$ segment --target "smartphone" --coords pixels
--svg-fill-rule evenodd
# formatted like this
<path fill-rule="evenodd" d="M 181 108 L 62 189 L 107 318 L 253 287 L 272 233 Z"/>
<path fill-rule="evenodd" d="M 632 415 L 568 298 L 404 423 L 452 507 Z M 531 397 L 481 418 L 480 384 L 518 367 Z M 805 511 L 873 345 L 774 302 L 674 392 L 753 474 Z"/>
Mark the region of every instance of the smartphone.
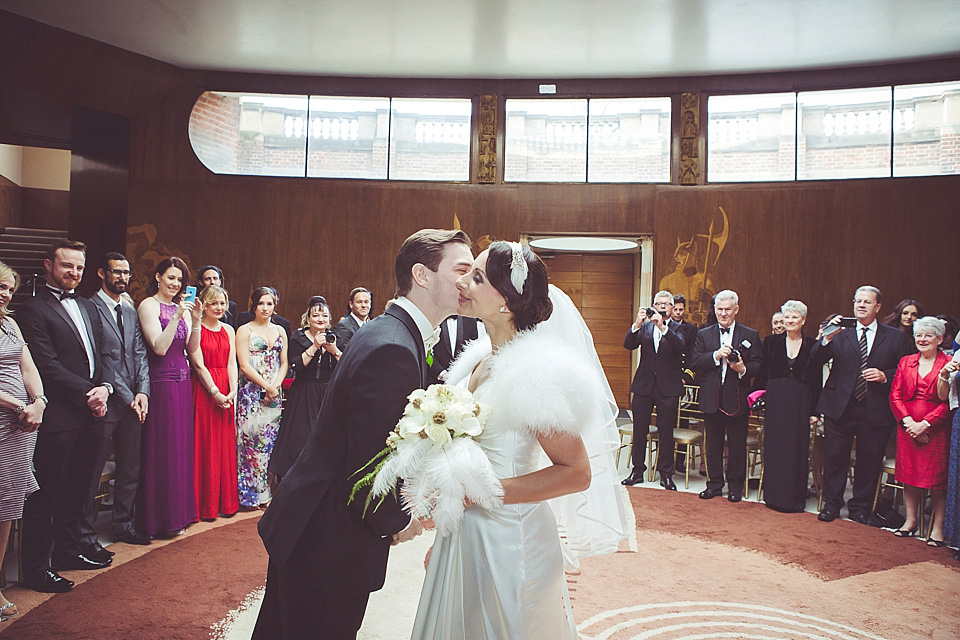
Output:
<path fill-rule="evenodd" d="M 195 286 L 186 286 L 185 291 L 185 300 L 193 303 L 196 299 L 197 289 Z"/>
<path fill-rule="evenodd" d="M 855 327 L 857 323 L 857 319 L 854 317 L 842 317 L 840 323 L 840 327 L 851 328 Z"/>

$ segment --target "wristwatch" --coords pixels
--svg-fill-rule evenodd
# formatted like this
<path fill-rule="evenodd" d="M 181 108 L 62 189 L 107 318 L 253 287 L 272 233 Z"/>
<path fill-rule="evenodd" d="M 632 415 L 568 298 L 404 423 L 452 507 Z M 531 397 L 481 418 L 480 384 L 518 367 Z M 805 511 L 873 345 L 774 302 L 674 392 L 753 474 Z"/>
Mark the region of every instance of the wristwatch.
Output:
<path fill-rule="evenodd" d="M 20 416 L 26 410 L 27 406 L 26 402 L 21 402 L 19 406 L 15 410 L 17 415 Z"/>
<path fill-rule="evenodd" d="M 103 382 L 100 386 L 102 386 L 107 389 L 108 393 L 108 395 L 112 395 L 114 393 L 114 389 L 113 385 L 107 382 Z"/>
<path fill-rule="evenodd" d="M 48 406 L 49 402 L 46 396 L 42 394 L 36 396 L 34 396 L 33 401 L 40 400 L 44 403 L 44 406 Z"/>

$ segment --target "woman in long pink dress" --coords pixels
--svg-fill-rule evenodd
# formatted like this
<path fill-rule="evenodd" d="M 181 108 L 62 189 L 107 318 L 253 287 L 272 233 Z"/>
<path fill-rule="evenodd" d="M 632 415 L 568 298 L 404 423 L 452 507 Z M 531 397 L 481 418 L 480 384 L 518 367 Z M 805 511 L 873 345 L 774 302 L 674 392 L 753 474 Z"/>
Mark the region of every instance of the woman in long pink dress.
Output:
<path fill-rule="evenodd" d="M 221 515 L 230 516 L 239 511 L 236 438 L 235 433 L 234 400 L 237 392 L 238 380 L 234 330 L 225 322 L 220 322 L 228 307 L 228 293 L 218 285 L 206 286 L 200 293 L 197 302 L 202 308 L 201 335 L 198 348 L 188 353 L 193 367 L 193 393 L 195 412 L 195 492 L 198 511 L 202 519 L 211 520 Z"/>
<path fill-rule="evenodd" d="M 906 520 L 902 528 L 893 534 L 899 537 L 913 537 L 919 528 L 922 489 L 930 489 L 932 510 L 931 530 L 927 542 L 927 546 L 938 547 L 944 546 L 944 524 L 950 432 L 949 425 L 950 411 L 948 405 L 939 398 L 937 392 L 937 376 L 951 358 L 938 349 L 945 331 L 945 323 L 937 318 L 925 317 L 913 322 L 913 333 L 918 353 L 902 357 L 891 387 L 890 404 L 898 423 L 896 466 L 896 480 L 904 485 Z"/>

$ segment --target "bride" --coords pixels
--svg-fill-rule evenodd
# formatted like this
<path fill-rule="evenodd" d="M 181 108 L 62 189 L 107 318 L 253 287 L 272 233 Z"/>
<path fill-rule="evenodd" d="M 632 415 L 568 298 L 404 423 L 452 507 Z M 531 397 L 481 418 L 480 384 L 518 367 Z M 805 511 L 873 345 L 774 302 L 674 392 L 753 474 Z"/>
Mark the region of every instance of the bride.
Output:
<path fill-rule="evenodd" d="M 460 314 L 481 318 L 489 338 L 472 342 L 451 368 L 448 383 L 465 383 L 477 400 L 492 409 L 485 428 L 477 440 L 489 459 L 503 487 L 503 505 L 491 510 L 468 504 L 459 530 L 437 538 L 430 558 L 412 635 L 413 639 L 527 640 L 576 638 L 576 628 L 570 608 L 564 572 L 578 556 L 612 552 L 626 533 L 626 517 L 612 461 L 615 406 L 584 322 L 570 300 L 555 287 L 548 287 L 546 265 L 532 252 L 518 243 L 496 242 L 478 256 L 471 271 L 459 279 Z M 546 501 L 566 496 L 552 507 Z M 558 517 L 566 539 L 558 533 Z M 594 477 L 589 499 L 585 494 Z"/>

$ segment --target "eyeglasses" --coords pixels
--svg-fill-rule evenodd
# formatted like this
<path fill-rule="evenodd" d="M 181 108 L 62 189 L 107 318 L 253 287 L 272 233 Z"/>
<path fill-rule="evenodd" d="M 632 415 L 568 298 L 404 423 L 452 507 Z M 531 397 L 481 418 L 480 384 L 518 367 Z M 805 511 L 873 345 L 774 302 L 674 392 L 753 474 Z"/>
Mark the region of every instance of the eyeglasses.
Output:
<path fill-rule="evenodd" d="M 125 276 L 129 277 L 133 273 L 129 270 L 111 269 L 107 269 L 108 273 L 115 276 Z"/>

